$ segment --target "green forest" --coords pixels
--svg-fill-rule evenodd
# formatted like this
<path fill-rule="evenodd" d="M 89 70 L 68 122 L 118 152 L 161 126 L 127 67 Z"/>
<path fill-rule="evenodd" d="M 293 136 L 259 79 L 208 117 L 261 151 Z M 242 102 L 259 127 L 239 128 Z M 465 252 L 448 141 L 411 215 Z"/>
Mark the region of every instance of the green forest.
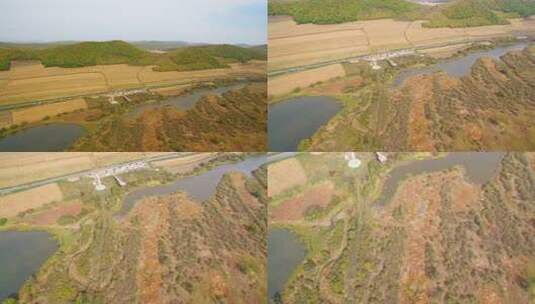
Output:
<path fill-rule="evenodd" d="M 268 9 L 270 15 L 292 15 L 297 23 L 332 24 L 355 21 L 388 18 L 403 20 L 414 20 L 418 19 L 429 20 L 423 24 L 428 27 L 465 27 L 502 24 L 508 24 L 507 18 L 514 17 L 525 17 L 535 14 L 535 0 L 455 0 L 449 3 L 434 7 L 426 6 L 402 0 L 294 0 L 290 1 L 274 0 L 269 2 Z"/>
<path fill-rule="evenodd" d="M 100 65 L 119 64 L 142 65 L 156 65 L 158 70 L 167 71 L 186 71 L 228 67 L 227 63 L 236 62 L 246 62 L 253 59 L 266 60 L 265 54 L 254 48 L 247 48 L 231 45 L 213 45 L 177 48 L 166 53 L 156 54 L 143 50 L 123 41 L 110 41 L 106 42 L 84 42 L 41 49 L 35 48 L 0 48 L 0 70 L 9 70 L 10 62 L 16 60 L 39 60 L 46 67 L 61 67 L 70 68 Z"/>

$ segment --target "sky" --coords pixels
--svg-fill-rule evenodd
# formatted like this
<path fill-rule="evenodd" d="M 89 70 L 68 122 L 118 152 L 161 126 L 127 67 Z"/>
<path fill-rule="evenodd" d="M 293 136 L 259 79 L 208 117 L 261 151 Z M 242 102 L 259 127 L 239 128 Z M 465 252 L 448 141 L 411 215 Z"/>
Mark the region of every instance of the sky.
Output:
<path fill-rule="evenodd" d="M 130 41 L 149 40 L 172 41 L 185 41 L 195 43 L 265 44 L 267 37 L 267 0 L 0 0 L 0 41 L 9 42 L 45 42 L 74 40 L 83 41 L 124 40 Z"/>

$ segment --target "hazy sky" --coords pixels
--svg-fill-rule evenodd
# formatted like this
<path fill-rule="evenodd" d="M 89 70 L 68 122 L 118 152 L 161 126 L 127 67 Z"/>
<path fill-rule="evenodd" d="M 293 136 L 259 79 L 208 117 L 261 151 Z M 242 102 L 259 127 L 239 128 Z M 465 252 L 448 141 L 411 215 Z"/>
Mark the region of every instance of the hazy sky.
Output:
<path fill-rule="evenodd" d="M 33 41 L 90 40 L 157 40 L 219 43 L 223 42 L 232 43 L 266 44 L 267 10 L 267 0 L 0 0 L 0 41 L 28 42 Z"/>

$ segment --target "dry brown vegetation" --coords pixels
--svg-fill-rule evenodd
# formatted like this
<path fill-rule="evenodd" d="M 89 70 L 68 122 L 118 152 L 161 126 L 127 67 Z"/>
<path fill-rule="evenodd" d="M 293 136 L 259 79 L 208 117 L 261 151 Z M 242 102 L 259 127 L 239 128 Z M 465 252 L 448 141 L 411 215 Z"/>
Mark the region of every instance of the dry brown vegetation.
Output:
<path fill-rule="evenodd" d="M 202 152 L 209 151 L 264 151 L 266 144 L 267 88 L 265 83 L 253 83 L 241 89 L 233 90 L 220 95 L 206 95 L 197 102 L 194 107 L 186 111 L 180 111 L 175 108 L 167 107 L 159 107 L 144 111 L 139 117 L 122 116 L 115 120 L 106 122 L 98 130 L 80 140 L 73 146 L 71 150 L 84 151 L 194 151 Z"/>
<path fill-rule="evenodd" d="M 269 216 L 270 220 L 278 222 L 294 221 L 303 219 L 308 211 L 312 208 L 324 208 L 328 206 L 334 194 L 334 184 L 330 181 L 325 181 L 306 190 L 303 193 L 283 202 L 277 206 L 269 210 L 270 212 Z"/>
<path fill-rule="evenodd" d="M 354 22 L 331 25 L 297 24 L 289 17 L 271 17 L 269 23 L 269 71 L 305 65 L 337 59 L 359 56 L 374 52 L 409 47 L 427 47 L 465 42 L 485 38 L 511 35 L 517 32 L 535 32 L 535 20 L 529 19 L 512 19 L 510 25 L 499 25 L 468 28 L 422 28 L 422 21 L 401 21 L 386 19 Z"/>
<path fill-rule="evenodd" d="M 49 184 L 28 190 L 3 196 L 0 196 L 0 217 L 7 217 L 5 218 L 13 217 L 22 212 L 38 208 L 53 202 L 58 202 L 62 200 L 63 196 L 61 191 L 57 184 Z"/>
<path fill-rule="evenodd" d="M 77 216 L 82 210 L 83 206 L 81 202 L 77 200 L 55 206 L 49 209 L 47 209 L 34 215 L 28 220 L 28 224 L 42 226 L 53 225 L 57 224 L 58 220 L 64 216 L 68 216 L 73 217 Z"/>

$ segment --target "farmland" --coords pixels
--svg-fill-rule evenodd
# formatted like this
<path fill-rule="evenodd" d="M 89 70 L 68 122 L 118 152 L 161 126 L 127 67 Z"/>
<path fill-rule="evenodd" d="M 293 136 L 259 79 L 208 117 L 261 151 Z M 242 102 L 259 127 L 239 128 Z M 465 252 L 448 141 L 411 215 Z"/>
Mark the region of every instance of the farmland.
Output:
<path fill-rule="evenodd" d="M 385 19 L 350 22 L 330 25 L 298 24 L 289 17 L 277 16 L 270 18 L 268 34 L 269 38 L 269 56 L 268 71 L 286 70 L 292 67 L 303 66 L 343 59 L 403 48 L 418 48 L 422 49 L 469 42 L 496 37 L 505 37 L 517 32 L 535 33 L 535 19 L 511 19 L 508 25 L 495 25 L 466 28 L 425 28 L 422 20 L 408 21 Z"/>
<path fill-rule="evenodd" d="M 454 153 L 443 155 L 404 153 L 387 153 L 388 160 L 380 164 L 367 153 L 356 153 L 362 163 L 360 167 L 352 169 L 348 167 L 343 153 L 330 153 L 318 154 L 304 153 L 293 158 L 300 163 L 309 182 L 286 191 L 284 196 L 272 198 L 269 204 L 270 229 L 284 230 L 296 237 L 298 241 L 284 240 L 285 257 L 292 257 L 295 246 L 304 248 L 305 256 L 292 267 L 291 272 L 278 290 L 272 290 L 270 303 L 441 303 L 489 302 L 491 298 L 498 303 L 531 303 L 535 296 L 532 292 L 535 262 L 533 251 L 535 244 L 528 236 L 535 231 L 530 222 L 535 211 L 532 202 L 535 192 L 533 181 L 533 156 L 529 153 Z M 267 266 L 269 275 L 279 280 L 278 272 L 286 272 L 287 262 L 282 260 Z M 272 254 L 272 245 L 268 245 L 268 255 Z"/>

